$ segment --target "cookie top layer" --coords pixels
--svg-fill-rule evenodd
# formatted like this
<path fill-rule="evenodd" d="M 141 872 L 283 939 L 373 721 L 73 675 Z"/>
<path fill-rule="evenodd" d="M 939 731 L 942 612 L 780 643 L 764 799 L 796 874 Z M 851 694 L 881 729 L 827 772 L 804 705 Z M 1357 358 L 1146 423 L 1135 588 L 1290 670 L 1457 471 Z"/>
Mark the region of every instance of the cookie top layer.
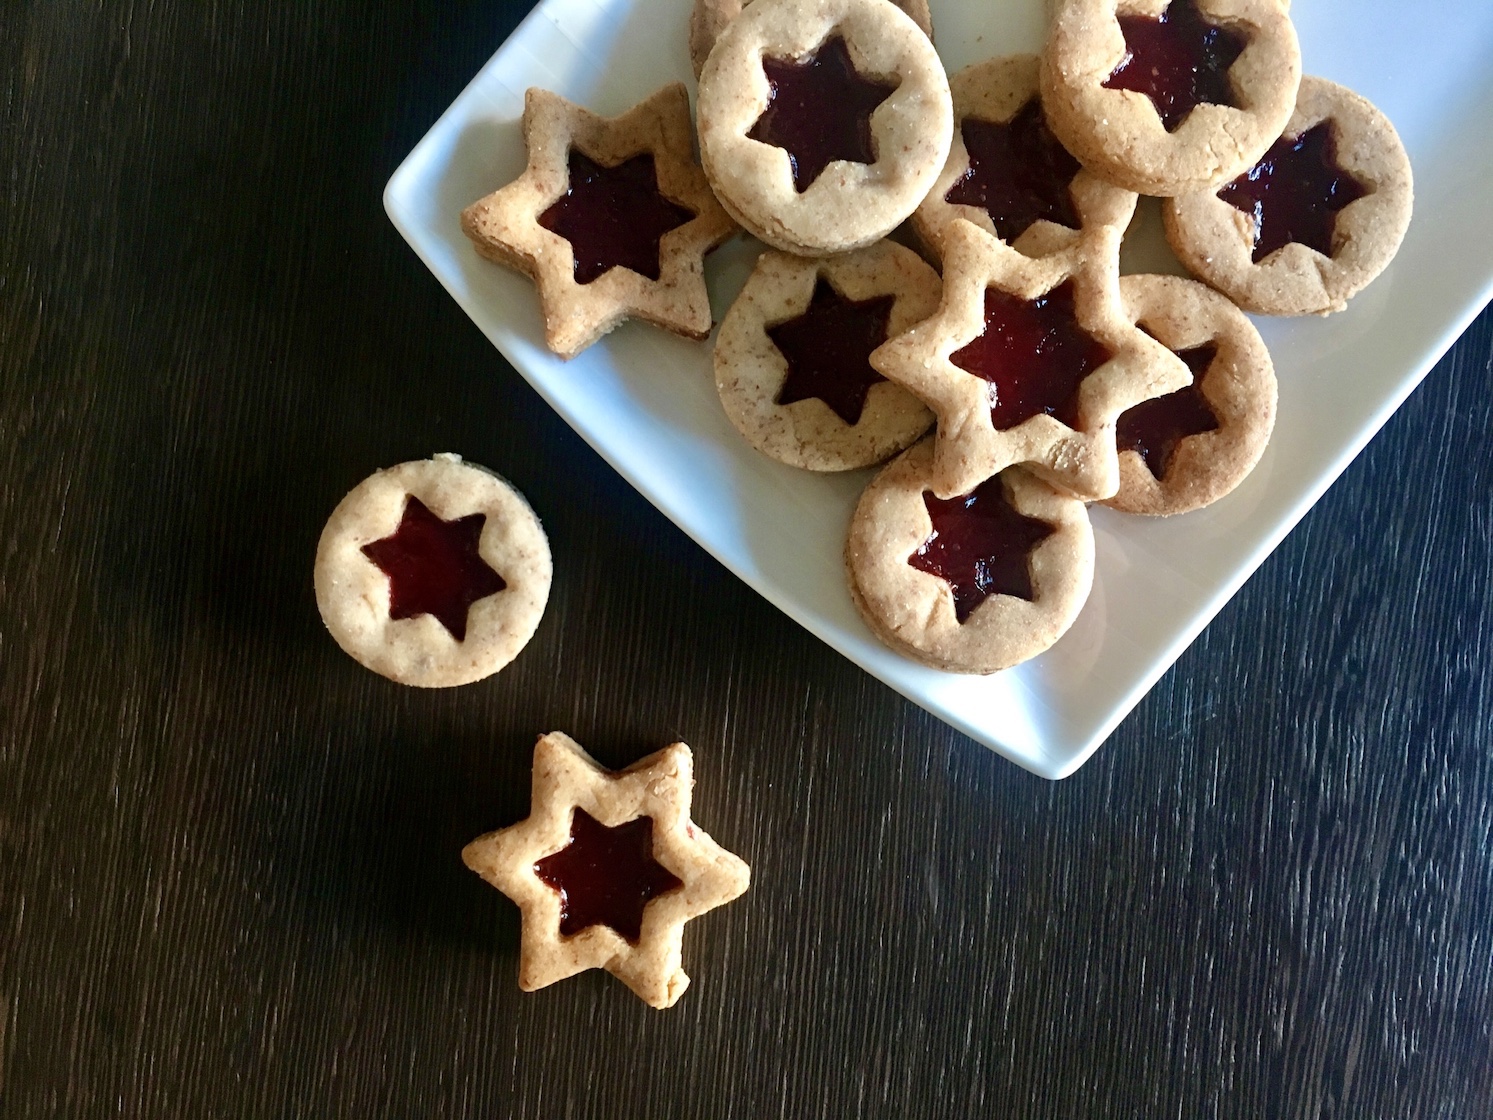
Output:
<path fill-rule="evenodd" d="M 482 256 L 528 274 L 537 284 L 543 311 L 546 346 L 565 359 L 573 357 L 628 317 L 636 317 L 687 337 L 704 338 L 712 327 L 703 268 L 703 256 L 735 233 L 736 225 L 718 203 L 693 155 L 693 131 L 684 85 L 673 82 L 617 118 L 602 118 L 548 90 L 531 89 L 526 92 L 523 128 L 529 162 L 522 177 L 468 207 L 461 216 L 462 228 Z"/>
<path fill-rule="evenodd" d="M 523 912 L 519 967 L 519 987 L 530 992 L 590 968 L 606 968 L 654 1008 L 672 1007 L 690 982 L 680 963 L 684 923 L 741 895 L 749 886 L 750 868 L 717 844 L 690 817 L 693 778 L 691 749 L 677 742 L 618 772 L 603 769 L 570 737 L 554 731 L 541 737 L 535 747 L 531 812 L 524 821 L 473 840 L 461 853 L 466 865 L 514 901 Z"/>
<path fill-rule="evenodd" d="M 1390 121 L 1365 98 L 1324 78 L 1303 77 L 1296 107 L 1282 137 L 1253 168 L 1219 190 L 1196 192 L 1168 200 L 1162 211 L 1168 240 L 1182 263 L 1248 311 L 1276 315 L 1326 314 L 1340 309 L 1389 265 L 1409 225 L 1413 201 L 1412 171 L 1404 147 Z"/>
<path fill-rule="evenodd" d="M 504 480 L 451 454 L 381 470 L 358 485 L 337 505 L 320 538 L 315 565 L 315 592 L 323 621 L 338 644 L 361 664 L 399 683 L 425 687 L 443 687 L 471 683 L 507 666 L 535 632 L 547 601 L 552 575 L 549 545 L 539 521 L 521 495 Z"/>
<path fill-rule="evenodd" d="M 709 54 L 720 34 L 729 23 L 733 21 L 752 0 L 694 0 L 689 23 L 689 46 L 692 66 L 696 79 L 700 77 Z M 901 10 L 932 40 L 933 34 L 931 15 L 927 0 L 890 0 Z"/>
<path fill-rule="evenodd" d="M 931 427 L 933 416 L 909 391 L 883 378 L 869 365 L 869 353 L 884 341 L 932 314 L 938 305 L 941 284 L 937 273 L 911 250 L 888 240 L 833 258 L 808 259 L 771 251 L 761 255 L 743 290 L 723 320 L 713 352 L 717 386 L 727 416 L 753 447 L 782 462 L 812 470 L 844 470 L 873 465 L 912 444 Z"/>
<path fill-rule="evenodd" d="M 1042 56 L 1041 89 L 1049 124 L 1066 147 L 1089 169 L 1122 187 L 1148 195 L 1170 196 L 1220 186 L 1252 165 L 1278 136 L 1291 114 L 1300 78 L 1300 48 L 1283 0 L 1060 0 Z M 1183 99 L 1141 92 L 1134 72 L 1172 74 L 1190 87 Z M 1216 81 L 1197 80 L 1212 69 Z M 1170 46 L 1172 30 L 1183 38 Z M 1224 46 L 1243 43 L 1237 54 Z"/>
<path fill-rule="evenodd" d="M 952 130 L 952 111 L 945 72 L 929 40 L 905 14 L 884 0 L 754 0 L 721 34 L 701 76 L 697 111 L 703 167 L 722 203 L 749 231 L 776 248 L 806 256 L 845 252 L 881 238 L 913 212 L 945 162 Z M 754 138 L 774 134 L 788 137 L 775 142 Z M 850 72 L 838 69 L 842 53 Z M 801 148 L 796 156 L 780 143 Z"/>

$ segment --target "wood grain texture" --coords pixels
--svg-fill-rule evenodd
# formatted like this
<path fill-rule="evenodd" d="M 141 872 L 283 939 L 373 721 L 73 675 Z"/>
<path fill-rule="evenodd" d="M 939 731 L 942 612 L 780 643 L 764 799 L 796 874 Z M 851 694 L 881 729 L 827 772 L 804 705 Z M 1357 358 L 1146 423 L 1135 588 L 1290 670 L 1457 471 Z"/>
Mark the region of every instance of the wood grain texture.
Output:
<path fill-rule="evenodd" d="M 0 262 L 0 1110 L 6 1117 L 667 1117 L 1472 1117 L 1493 1114 L 1493 323 L 1487 313 L 1091 763 L 1057 785 L 1029 776 L 954 733 L 830 652 L 725 572 L 625 485 L 512 373 L 402 243 L 381 212 L 380 189 L 399 160 L 524 14 L 522 1 L 264 4 L 208 0 L 16 0 L 0 8 L 0 161 L 5 202 Z M 600 972 L 525 997 L 515 986 L 517 911 L 459 864 L 464 841 L 525 814 L 533 736 L 563 728 L 613 766 L 681 737 L 697 751 L 696 819 L 754 866 L 753 890 L 686 932 L 691 989 L 673 1012 L 656 1013 Z M 339 653 L 318 622 L 309 579 L 317 532 L 339 497 L 375 466 L 454 449 L 511 477 L 545 519 L 557 558 L 554 598 L 534 643 L 509 670 L 478 686 L 430 694 L 387 685 Z"/>

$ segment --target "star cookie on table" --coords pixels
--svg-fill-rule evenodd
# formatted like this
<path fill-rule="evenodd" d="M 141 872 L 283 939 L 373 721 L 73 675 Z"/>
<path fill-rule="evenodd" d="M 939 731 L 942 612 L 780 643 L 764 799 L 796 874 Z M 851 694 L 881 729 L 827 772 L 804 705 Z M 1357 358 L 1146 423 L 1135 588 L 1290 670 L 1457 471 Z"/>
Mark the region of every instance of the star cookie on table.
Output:
<path fill-rule="evenodd" d="M 1180 359 L 1128 321 L 1120 302 L 1118 280 L 1118 230 L 1099 226 L 1066 249 L 1038 259 L 1028 258 L 967 221 L 958 218 L 945 227 L 943 300 L 934 316 L 883 344 L 870 356 L 873 367 L 926 402 L 938 418 L 932 485 L 940 499 L 966 493 L 1010 465 L 1025 464 L 1037 476 L 1087 501 L 1112 496 L 1120 485 L 1114 432 L 1117 415 L 1136 403 L 1189 385 L 1192 375 Z"/>
<path fill-rule="evenodd" d="M 690 981 L 681 966 L 681 933 L 687 921 L 736 898 L 749 887 L 750 868 L 691 821 L 692 755 L 685 743 L 675 743 L 618 772 L 606 771 L 569 737 L 557 731 L 540 737 L 535 748 L 531 813 L 524 821 L 474 840 L 462 851 L 465 864 L 514 901 L 522 911 L 519 984 L 530 992 L 590 968 L 606 968 L 652 1007 L 665 1008 L 676 1002 Z"/>
<path fill-rule="evenodd" d="M 482 256 L 530 275 L 539 288 L 547 347 L 565 359 L 571 358 L 630 316 L 691 338 L 703 339 L 712 327 L 702 257 L 730 237 L 738 228 L 715 198 L 693 154 L 693 133 L 686 87 L 676 81 L 616 118 L 602 118 L 554 93 L 531 87 L 526 93 L 523 126 L 529 164 L 520 178 L 468 207 L 461 216 L 462 228 Z"/>

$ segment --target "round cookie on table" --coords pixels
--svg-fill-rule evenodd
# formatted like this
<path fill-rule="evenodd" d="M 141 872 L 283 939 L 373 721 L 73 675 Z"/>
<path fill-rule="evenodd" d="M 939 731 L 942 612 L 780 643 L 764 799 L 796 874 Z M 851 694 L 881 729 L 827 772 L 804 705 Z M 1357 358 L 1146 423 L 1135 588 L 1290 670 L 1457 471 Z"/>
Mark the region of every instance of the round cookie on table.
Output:
<path fill-rule="evenodd" d="M 1116 184 L 1146 195 L 1167 196 L 1218 187 L 1250 167 L 1280 134 L 1292 112 L 1301 72 L 1299 47 L 1286 0 L 1059 0 L 1042 55 L 1041 82 L 1043 102 L 1051 129 L 1084 166 Z"/>
<path fill-rule="evenodd" d="M 537 517 L 519 492 L 501 478 L 454 455 L 443 454 L 376 472 L 346 495 L 330 516 L 317 547 L 314 578 L 318 608 L 329 631 L 342 649 L 366 667 L 399 683 L 424 687 L 454 686 L 483 679 L 507 665 L 531 638 L 542 616 L 553 576 L 549 544 Z"/>
<path fill-rule="evenodd" d="M 748 442 L 768 456 L 797 467 L 821 471 L 849 470 L 878 463 L 917 441 L 933 423 L 932 413 L 906 389 L 885 379 L 869 364 L 869 354 L 886 340 L 932 314 L 938 305 L 941 283 L 937 273 L 912 250 L 885 239 L 863 249 L 836 257 L 812 259 L 771 251 L 762 254 L 741 293 L 724 318 L 713 349 L 716 383 L 726 414 Z"/>
<path fill-rule="evenodd" d="M 946 75 L 930 41 L 910 18 L 885 0 L 754 0 L 721 33 L 700 77 L 697 111 L 702 166 L 722 204 L 748 231 L 781 251 L 810 256 L 846 252 L 879 240 L 912 214 L 944 164 L 952 134 L 952 111 Z"/>
<path fill-rule="evenodd" d="M 1251 168 L 1216 191 L 1199 191 L 1167 200 L 1162 210 L 1167 238 L 1178 258 L 1195 274 L 1229 296 L 1244 310 L 1273 315 L 1325 314 L 1345 308 L 1347 300 L 1378 276 L 1395 256 L 1410 221 L 1413 191 L 1410 161 L 1392 124 L 1376 107 L 1353 91 L 1324 79 L 1303 77 L 1295 109 L 1280 139 Z"/>
<path fill-rule="evenodd" d="M 947 223 L 962 217 L 1028 256 L 1039 256 L 1071 244 L 1082 228 L 1106 224 L 1124 232 L 1134 211 L 1137 195 L 1089 173 L 1063 148 L 1048 126 L 1039 96 L 1039 60 L 1034 54 L 996 57 L 961 70 L 950 77 L 955 125 L 950 151 L 942 172 L 912 218 L 923 242 L 937 251 Z"/>

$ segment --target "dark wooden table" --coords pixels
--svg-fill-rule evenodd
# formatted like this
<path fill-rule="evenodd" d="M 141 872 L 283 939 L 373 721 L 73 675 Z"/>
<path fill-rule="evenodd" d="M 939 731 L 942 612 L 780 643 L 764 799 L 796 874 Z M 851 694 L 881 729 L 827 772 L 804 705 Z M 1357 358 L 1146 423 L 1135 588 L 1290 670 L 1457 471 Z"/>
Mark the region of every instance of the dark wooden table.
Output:
<path fill-rule="evenodd" d="M 611 472 L 505 364 L 403 244 L 379 206 L 385 178 L 525 12 L 523 0 L 276 4 L 207 0 L 11 0 L 1 8 L 0 567 L 0 1113 L 7 1117 L 886 1117 L 1483 1117 L 1493 1109 L 1493 316 L 1484 315 L 1325 498 L 1083 771 L 1056 785 L 1030 776 L 945 727 L 834 654 L 729 575 Z M 697 749 L 696 817 L 755 867 L 749 894 L 688 928 L 685 960 L 696 983 L 672 1012 L 654 1013 L 602 972 L 526 996 L 515 987 L 517 911 L 459 864 L 464 841 L 526 814 L 531 741 L 564 728 L 616 766 L 679 737 Z M 435 693 L 398 688 L 356 666 L 324 634 L 311 594 L 311 559 L 321 523 L 342 494 L 373 468 L 452 449 L 512 477 L 545 518 L 557 561 L 553 599 L 535 642 L 509 670 L 477 686 Z"/>

